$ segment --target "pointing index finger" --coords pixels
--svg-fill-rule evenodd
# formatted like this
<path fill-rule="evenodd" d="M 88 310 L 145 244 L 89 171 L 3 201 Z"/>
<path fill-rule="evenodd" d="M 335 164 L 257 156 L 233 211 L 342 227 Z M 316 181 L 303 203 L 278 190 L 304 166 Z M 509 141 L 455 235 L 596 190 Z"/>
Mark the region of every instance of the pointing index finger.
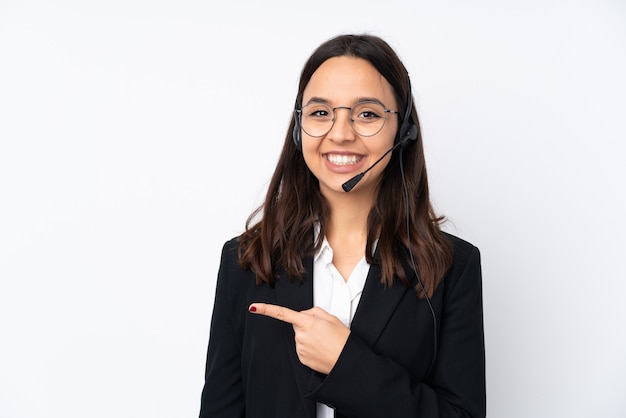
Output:
<path fill-rule="evenodd" d="M 274 318 L 275 319 L 292 324 L 293 325 L 298 325 L 299 320 L 302 315 L 298 312 L 293 310 L 282 306 L 270 304 L 260 303 L 254 303 L 249 306 L 249 311 L 255 314 L 259 314 Z"/>

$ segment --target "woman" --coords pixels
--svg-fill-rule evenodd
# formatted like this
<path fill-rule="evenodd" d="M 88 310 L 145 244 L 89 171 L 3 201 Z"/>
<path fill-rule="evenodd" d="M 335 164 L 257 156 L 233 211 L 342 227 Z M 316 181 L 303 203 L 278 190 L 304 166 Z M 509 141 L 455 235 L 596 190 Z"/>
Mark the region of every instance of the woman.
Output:
<path fill-rule="evenodd" d="M 310 57 L 302 72 L 292 121 L 263 206 L 250 216 L 244 233 L 224 245 L 218 279 L 207 359 L 206 380 L 202 396 L 200 417 L 485 417 L 485 386 L 480 257 L 476 247 L 439 230 L 442 218 L 435 215 L 430 204 L 424 155 L 407 72 L 394 51 L 380 38 L 367 35 L 342 35 L 324 42 Z"/>

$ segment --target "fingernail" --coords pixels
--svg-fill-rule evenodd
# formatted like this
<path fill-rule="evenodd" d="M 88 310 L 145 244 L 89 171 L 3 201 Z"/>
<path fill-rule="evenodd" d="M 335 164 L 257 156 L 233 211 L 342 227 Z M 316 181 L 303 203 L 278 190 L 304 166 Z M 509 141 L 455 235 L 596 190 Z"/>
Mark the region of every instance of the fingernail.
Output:
<path fill-rule="evenodd" d="M 256 307 L 251 305 L 249 308 L 249 311 L 252 312 L 256 312 L 257 308 Z"/>

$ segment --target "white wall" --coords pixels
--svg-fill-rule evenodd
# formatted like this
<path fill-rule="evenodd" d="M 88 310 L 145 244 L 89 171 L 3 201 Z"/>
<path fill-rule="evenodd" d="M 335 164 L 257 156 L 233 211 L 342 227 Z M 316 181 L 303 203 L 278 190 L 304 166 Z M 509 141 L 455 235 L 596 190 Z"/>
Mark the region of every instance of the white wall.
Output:
<path fill-rule="evenodd" d="M 167 1 L 0 0 L 0 417 L 42 417 L 190 417 L 197 416 L 217 267 L 222 242 L 241 231 L 246 217 L 261 200 L 286 132 L 301 66 L 317 44 L 338 33 L 367 31 L 384 37 L 396 48 L 410 71 L 422 120 L 435 206 L 452 220 L 447 228 L 480 247 L 483 257 L 489 417 L 626 417 L 626 275 L 624 271 L 626 119 L 626 6 L 621 0 L 553 1 L 445 1 L 247 2 Z"/>

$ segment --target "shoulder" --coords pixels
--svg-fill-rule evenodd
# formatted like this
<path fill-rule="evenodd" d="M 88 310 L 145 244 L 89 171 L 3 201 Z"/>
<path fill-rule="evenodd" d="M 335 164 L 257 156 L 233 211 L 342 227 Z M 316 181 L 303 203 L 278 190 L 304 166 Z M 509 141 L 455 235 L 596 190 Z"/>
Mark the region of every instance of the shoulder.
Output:
<path fill-rule="evenodd" d="M 220 264 L 222 267 L 226 264 L 232 264 L 234 263 L 238 264 L 238 258 L 239 238 L 235 237 L 228 240 L 223 244 L 221 252 L 221 259 Z"/>
<path fill-rule="evenodd" d="M 219 272 L 218 278 L 236 278 L 246 274 L 246 272 L 241 269 L 239 261 L 239 245 L 240 241 L 239 237 L 234 237 L 225 242 L 222 248 Z"/>
<path fill-rule="evenodd" d="M 228 240 L 223 244 L 222 251 L 222 255 L 233 255 L 237 256 L 239 247 L 240 240 L 239 236 L 232 238 Z"/>
<path fill-rule="evenodd" d="M 444 282 L 449 289 L 460 285 L 461 287 L 470 286 L 480 286 L 482 280 L 481 267 L 481 258 L 479 249 L 471 243 L 448 233 L 444 233 L 446 237 L 453 247 L 454 254 L 452 264 L 444 278 Z"/>
<path fill-rule="evenodd" d="M 454 235 L 444 232 L 443 233 L 444 235 L 448 241 L 449 241 L 453 248 L 454 253 L 453 264 L 462 264 L 466 262 L 470 257 L 475 256 L 479 256 L 480 252 L 478 248 L 471 243 Z"/>

